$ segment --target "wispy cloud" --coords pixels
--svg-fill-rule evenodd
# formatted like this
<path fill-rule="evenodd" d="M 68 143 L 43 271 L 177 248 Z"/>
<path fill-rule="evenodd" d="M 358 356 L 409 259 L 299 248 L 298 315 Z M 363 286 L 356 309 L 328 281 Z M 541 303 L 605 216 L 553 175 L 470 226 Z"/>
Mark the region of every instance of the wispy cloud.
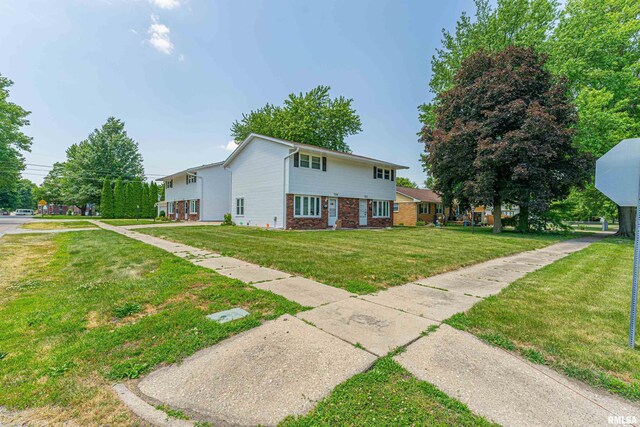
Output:
<path fill-rule="evenodd" d="M 149 2 L 153 5 L 162 9 L 170 10 L 173 9 L 180 7 L 182 1 L 178 0 L 149 0 Z"/>
<path fill-rule="evenodd" d="M 150 34 L 149 43 L 158 51 L 167 55 L 171 55 L 174 49 L 174 45 L 170 38 L 170 29 L 165 25 L 159 23 L 159 17 L 156 15 L 151 15 L 152 24 L 150 26 L 148 32 Z"/>
<path fill-rule="evenodd" d="M 234 140 L 230 141 L 225 145 L 220 145 L 220 147 L 225 149 L 226 150 L 231 152 L 235 150 L 238 146 L 238 145 Z"/>

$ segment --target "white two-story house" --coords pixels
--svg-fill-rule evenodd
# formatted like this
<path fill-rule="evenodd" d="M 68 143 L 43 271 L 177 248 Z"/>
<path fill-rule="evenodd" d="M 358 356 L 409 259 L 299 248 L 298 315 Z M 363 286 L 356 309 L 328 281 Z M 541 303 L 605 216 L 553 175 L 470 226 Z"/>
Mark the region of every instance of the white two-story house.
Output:
<path fill-rule="evenodd" d="M 177 202 L 177 212 L 168 212 L 172 218 L 179 218 L 206 220 L 213 219 L 206 201 L 227 199 L 226 212 L 230 212 L 236 224 L 265 227 L 295 229 L 319 229 L 337 226 L 348 228 L 392 226 L 396 171 L 407 167 L 366 157 L 325 149 L 319 147 L 255 134 L 251 134 L 222 164 L 214 164 L 188 170 L 163 179 L 167 187 L 166 200 Z M 181 182 L 183 177 L 186 188 L 189 180 L 201 185 L 199 193 L 184 193 L 176 190 L 176 179 Z M 184 200 L 198 212 L 193 217 L 180 211 L 180 200 Z M 207 177 L 198 181 L 208 169 L 215 170 L 221 181 Z M 223 187 L 226 179 L 230 180 L 226 193 Z M 204 196 L 202 213 L 198 208 Z"/>

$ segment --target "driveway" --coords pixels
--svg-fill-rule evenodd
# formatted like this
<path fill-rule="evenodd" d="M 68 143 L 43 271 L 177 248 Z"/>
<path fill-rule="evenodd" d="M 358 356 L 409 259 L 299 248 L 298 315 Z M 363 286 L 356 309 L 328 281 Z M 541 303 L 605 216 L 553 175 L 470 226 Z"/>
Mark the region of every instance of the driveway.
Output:
<path fill-rule="evenodd" d="M 4 216 L 0 216 L 0 238 L 7 232 L 15 229 L 19 227 L 23 224 L 33 221 L 32 217 Z"/>

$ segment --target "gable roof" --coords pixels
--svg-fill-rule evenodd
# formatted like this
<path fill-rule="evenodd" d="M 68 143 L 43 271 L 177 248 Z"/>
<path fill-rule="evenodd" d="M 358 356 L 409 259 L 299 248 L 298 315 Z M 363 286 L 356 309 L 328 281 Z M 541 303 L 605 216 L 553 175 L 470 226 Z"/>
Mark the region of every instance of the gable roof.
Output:
<path fill-rule="evenodd" d="M 225 167 L 229 165 L 246 146 L 255 138 L 259 138 L 284 145 L 290 148 L 297 148 L 316 153 L 323 154 L 333 157 L 343 158 L 349 160 L 387 167 L 391 169 L 408 169 L 408 167 L 376 159 L 371 158 L 324 148 L 308 144 L 290 141 L 258 134 L 252 133 L 234 150 L 224 163 Z"/>
<path fill-rule="evenodd" d="M 442 203 L 440 196 L 431 189 L 420 189 L 404 187 L 396 187 L 396 192 L 405 196 L 412 198 L 416 202 Z"/>
<path fill-rule="evenodd" d="M 225 163 L 222 161 L 218 162 L 207 164 L 202 165 L 187 169 L 171 174 L 161 178 L 158 178 L 157 181 L 164 181 L 170 178 L 181 175 L 186 173 L 217 166 L 223 165 Z"/>

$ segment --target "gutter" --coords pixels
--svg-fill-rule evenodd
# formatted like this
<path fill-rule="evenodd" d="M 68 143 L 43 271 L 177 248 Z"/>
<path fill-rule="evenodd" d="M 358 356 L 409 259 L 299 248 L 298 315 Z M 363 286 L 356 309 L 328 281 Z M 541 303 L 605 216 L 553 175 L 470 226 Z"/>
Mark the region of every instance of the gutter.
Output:
<path fill-rule="evenodd" d="M 286 190 L 286 186 L 288 175 L 287 160 L 292 156 L 299 152 L 299 147 L 296 146 L 295 150 L 283 158 L 283 167 L 284 165 L 283 174 L 283 217 L 282 222 L 283 226 L 283 230 L 286 230 L 286 217 L 287 203 L 286 194 L 287 196 Z"/>

